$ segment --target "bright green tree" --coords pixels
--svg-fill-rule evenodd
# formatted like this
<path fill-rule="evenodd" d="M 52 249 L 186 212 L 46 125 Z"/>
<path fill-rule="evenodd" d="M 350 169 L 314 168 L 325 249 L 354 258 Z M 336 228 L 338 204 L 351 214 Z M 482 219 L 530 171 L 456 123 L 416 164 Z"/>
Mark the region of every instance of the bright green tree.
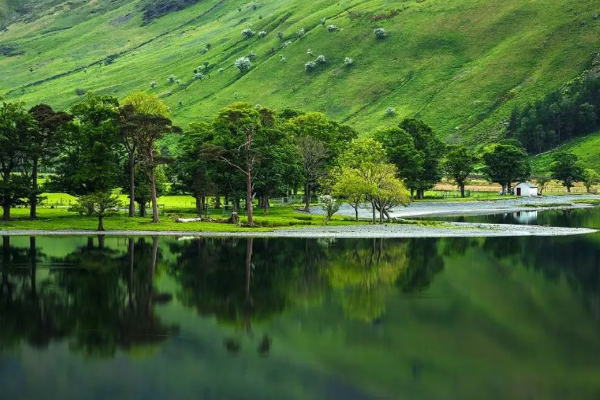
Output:
<path fill-rule="evenodd" d="M 98 218 L 98 231 L 104 231 L 104 226 L 103 224 L 104 218 L 118 213 L 118 208 L 122 205 L 117 196 L 112 195 L 110 191 L 98 191 L 88 195 L 80 196 L 76 205 L 72 210 L 82 213 L 84 212 L 88 213 L 91 209 L 91 214 Z"/>
<path fill-rule="evenodd" d="M 600 175 L 593 169 L 585 169 L 584 171 L 583 178 L 583 182 L 585 186 L 588 193 L 590 193 L 593 186 L 598 184 L 600 181 Z"/>

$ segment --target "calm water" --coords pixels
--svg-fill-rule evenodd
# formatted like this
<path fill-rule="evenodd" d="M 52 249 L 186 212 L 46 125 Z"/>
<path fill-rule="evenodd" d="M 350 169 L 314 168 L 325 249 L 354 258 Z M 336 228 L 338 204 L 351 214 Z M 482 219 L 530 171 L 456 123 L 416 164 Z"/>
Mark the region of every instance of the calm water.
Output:
<path fill-rule="evenodd" d="M 365 240 L 188 240 L 141 238 L 128 239 L 3 237 L 1 250 L 0 347 L 0 399 L 407 399 L 599 399 L 600 390 L 600 235 L 561 238 Z M 587 211 L 586 221 L 593 221 L 595 211 Z"/>

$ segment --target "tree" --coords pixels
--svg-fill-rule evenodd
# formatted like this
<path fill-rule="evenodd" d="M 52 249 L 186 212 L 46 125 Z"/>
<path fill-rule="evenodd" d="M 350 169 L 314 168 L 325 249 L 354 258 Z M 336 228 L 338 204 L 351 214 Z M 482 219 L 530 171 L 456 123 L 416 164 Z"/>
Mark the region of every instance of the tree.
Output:
<path fill-rule="evenodd" d="M 253 173 L 258 161 L 258 150 L 255 145 L 259 135 L 262 133 L 261 128 L 261 121 L 259 112 L 250 104 L 242 103 L 235 103 L 221 110 L 213 122 L 215 129 L 215 144 L 221 147 L 222 151 L 220 159 L 243 174 L 245 178 L 245 183 L 246 189 L 245 194 L 248 223 L 250 226 L 254 226 L 253 215 L 253 208 L 252 204 L 253 198 Z"/>
<path fill-rule="evenodd" d="M 129 173 L 129 177 L 130 181 L 128 185 L 129 189 L 129 217 L 135 217 L 135 186 L 136 156 L 140 145 L 146 132 L 142 131 L 142 126 L 134 124 L 135 119 L 132 119 L 133 114 L 141 114 L 168 117 L 169 109 L 157 96 L 148 94 L 141 91 L 134 91 L 123 101 L 124 107 L 120 109 L 121 118 L 120 126 L 122 139 L 125 147 L 128 153 Z"/>
<path fill-rule="evenodd" d="M 525 180 L 529 178 L 531 170 L 525 151 L 521 148 L 510 144 L 496 144 L 487 149 L 482 156 L 485 166 L 483 172 L 489 181 L 500 184 L 502 187 L 502 193 L 510 193 L 512 183 L 519 180 Z"/>
<path fill-rule="evenodd" d="M 31 134 L 34 130 L 36 126 L 35 120 L 24 108 L 24 103 L 3 103 L 0 110 L 0 199 L 2 203 L 3 213 L 3 220 L 8 221 L 10 218 L 11 207 L 23 203 L 22 198 L 27 196 L 27 185 L 23 176 L 15 174 L 16 169 L 23 166 L 26 159 L 26 144 Z"/>
<path fill-rule="evenodd" d="M 118 122 L 119 116 L 118 102 L 116 98 L 109 96 L 100 96 L 89 94 L 84 101 L 76 104 L 72 107 L 73 123 L 68 125 L 68 129 L 61 156 L 57 160 L 56 173 L 48 185 L 48 189 L 67 193 L 76 196 L 80 196 L 114 189 L 119 183 L 124 148 L 120 139 Z"/>
<path fill-rule="evenodd" d="M 47 163 L 58 155 L 65 141 L 65 135 L 64 126 L 72 120 L 72 116 L 63 112 L 55 112 L 50 106 L 43 104 L 39 104 L 28 111 L 37 122 L 36 128 L 29 131 L 30 134 L 26 141 L 26 154 L 31 170 L 31 192 L 29 196 L 30 212 L 30 218 L 34 220 L 37 216 L 37 204 L 39 200 L 38 177 L 38 169 L 40 163 Z"/>
<path fill-rule="evenodd" d="M 477 161 L 476 156 L 463 146 L 455 146 L 446 154 L 446 158 L 443 164 L 443 168 L 446 174 L 449 178 L 453 179 L 460 189 L 462 198 L 465 198 L 465 185 L 468 177 L 472 172 Z"/>
<path fill-rule="evenodd" d="M 368 194 L 371 193 L 371 187 L 368 183 L 358 171 L 352 168 L 346 167 L 342 167 L 332 176 L 335 181 L 333 188 L 333 194 L 336 196 L 341 197 L 355 210 L 355 220 L 358 221 L 358 208 L 367 201 Z"/>
<path fill-rule="evenodd" d="M 545 175 L 538 177 L 536 180 L 539 190 L 540 195 L 542 195 L 545 190 L 552 179 L 550 176 Z"/>
<path fill-rule="evenodd" d="M 174 132 L 178 129 L 173 127 L 171 121 L 167 118 L 160 115 L 136 113 L 132 113 L 127 119 L 126 125 L 143 134 L 137 135 L 137 148 L 139 161 L 148 172 L 150 183 L 150 192 L 152 207 L 152 223 L 159 223 L 157 194 L 156 171 L 156 167 L 167 160 L 157 152 L 157 142 L 168 133 Z"/>
<path fill-rule="evenodd" d="M 313 192 L 317 189 L 319 181 L 330 170 L 335 167 L 336 159 L 344 150 L 348 142 L 358 136 L 357 132 L 347 126 L 331 121 L 323 113 L 313 112 L 295 116 L 289 119 L 285 127 L 293 136 L 299 148 L 301 159 L 305 201 L 305 211 L 310 211 L 310 205 Z"/>
<path fill-rule="evenodd" d="M 585 186 L 588 193 L 590 193 L 592 187 L 600 182 L 600 176 L 595 170 L 591 169 L 585 169 L 583 175 L 583 181 Z"/>
<path fill-rule="evenodd" d="M 382 223 L 385 215 L 389 220 L 389 211 L 393 208 L 399 205 L 408 205 L 410 202 L 410 195 L 402 182 L 396 178 L 397 170 L 393 164 L 381 164 L 373 177 L 376 187 L 371 196 L 371 200 L 374 205 L 374 209 L 378 209 L 380 223 Z"/>
<path fill-rule="evenodd" d="M 420 177 L 424 174 L 424 161 L 423 152 L 416 150 L 414 139 L 408 132 L 398 127 L 393 127 L 377 131 L 374 136 L 383 146 L 390 162 L 394 164 L 397 168 L 399 177 L 405 182 L 406 186 L 410 189 L 412 198 L 417 188 Z"/>
<path fill-rule="evenodd" d="M 575 154 L 567 152 L 559 152 L 554 155 L 554 162 L 551 167 L 551 175 L 553 179 L 560 181 L 566 187 L 568 192 L 571 192 L 571 188 L 573 187 L 575 182 L 582 181 L 584 180 L 584 168 L 579 163 L 579 159 Z"/>
<path fill-rule="evenodd" d="M 405 119 L 401 122 L 399 127 L 412 136 L 415 148 L 420 154 L 422 161 L 422 170 L 420 174 L 414 177 L 409 186 L 411 190 L 415 189 L 418 199 L 424 198 L 424 191 L 433 188 L 440 180 L 442 176 L 442 170 L 440 167 L 440 161 L 442 160 L 445 150 L 443 143 L 438 139 L 430 126 L 420 120 L 414 119 Z"/>
<path fill-rule="evenodd" d="M 104 227 L 103 222 L 105 217 L 118 213 L 118 209 L 121 205 L 121 203 L 117 196 L 113 196 L 110 191 L 101 191 L 82 196 L 78 199 L 78 203 L 73 209 L 73 211 L 82 212 L 87 212 L 88 210 L 92 210 L 92 214 L 98 218 L 98 231 L 104 231 Z"/>
<path fill-rule="evenodd" d="M 326 215 L 325 218 L 325 224 L 326 226 L 331 219 L 332 219 L 333 215 L 339 211 L 340 205 L 336 199 L 329 195 L 326 195 L 321 198 L 321 200 L 323 203 L 323 211 L 324 209 Z"/>

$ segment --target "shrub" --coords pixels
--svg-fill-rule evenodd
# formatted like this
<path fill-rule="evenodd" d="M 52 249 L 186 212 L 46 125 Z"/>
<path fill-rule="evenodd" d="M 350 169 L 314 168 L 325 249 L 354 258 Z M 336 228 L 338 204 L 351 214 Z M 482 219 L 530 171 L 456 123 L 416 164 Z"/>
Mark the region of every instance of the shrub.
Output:
<path fill-rule="evenodd" d="M 86 94 L 86 91 L 82 89 L 78 88 L 75 90 L 75 94 L 78 96 L 82 96 Z"/>
<path fill-rule="evenodd" d="M 387 34 L 383 28 L 376 28 L 375 30 L 374 28 L 374 33 L 376 37 L 376 38 L 381 39 L 385 38 L 387 35 Z"/>
<path fill-rule="evenodd" d="M 183 82 L 179 79 L 178 79 L 174 82 L 178 85 L 179 85 Z"/>
<path fill-rule="evenodd" d="M 155 81 L 151 81 L 150 83 L 150 87 L 153 89 L 155 89 L 157 87 L 157 83 Z"/>
<path fill-rule="evenodd" d="M 263 38 L 267 36 L 267 32 L 265 31 L 260 31 L 259 33 L 258 31 L 258 36 L 259 38 Z"/>
<path fill-rule="evenodd" d="M 233 97 L 234 95 L 234 99 L 237 99 L 239 97 L 239 93 L 238 92 L 234 92 Z"/>
<path fill-rule="evenodd" d="M 326 64 L 327 61 L 324 55 L 319 55 L 316 59 L 315 61 L 320 64 Z"/>
<path fill-rule="evenodd" d="M 207 50 L 210 50 L 212 46 L 210 43 L 207 43 L 205 47 Z"/>
<path fill-rule="evenodd" d="M 313 53 L 311 49 L 308 49 L 307 51 L 307 55 L 313 56 Z"/>
<path fill-rule="evenodd" d="M 174 75 L 170 75 L 168 78 L 168 82 L 170 83 L 174 83 L 176 81 L 176 77 Z"/>
<path fill-rule="evenodd" d="M 201 49 L 201 54 L 206 54 L 208 51 L 208 49 L 209 48 L 205 47 Z"/>
<path fill-rule="evenodd" d="M 297 33 L 300 39 L 301 38 L 305 35 L 305 28 L 301 28 L 301 29 L 297 31 Z"/>
<path fill-rule="evenodd" d="M 199 72 L 198 72 L 194 74 L 194 80 L 203 80 L 204 78 L 204 74 L 203 74 Z"/>
<path fill-rule="evenodd" d="M 256 53 L 254 51 L 250 51 L 246 57 L 251 60 L 254 60 L 252 59 L 256 58 Z"/>
<path fill-rule="evenodd" d="M 235 62 L 234 65 L 241 73 L 245 73 L 251 69 L 252 65 L 251 60 L 247 57 L 240 57 L 242 58 L 238 58 Z"/>
<path fill-rule="evenodd" d="M 204 68 L 207 69 L 208 69 L 209 65 L 209 61 L 205 61 L 204 64 Z"/>
<path fill-rule="evenodd" d="M 395 108 L 391 107 L 388 107 L 385 111 L 385 116 L 388 117 L 392 117 L 396 115 L 396 111 Z"/>
<path fill-rule="evenodd" d="M 281 40 L 283 40 L 284 36 L 284 32 L 283 31 L 279 31 L 277 34 L 278 38 Z"/>
<path fill-rule="evenodd" d="M 286 58 L 282 55 L 280 55 L 280 62 L 285 62 L 286 60 Z"/>
<path fill-rule="evenodd" d="M 340 208 L 340 205 L 336 199 L 329 195 L 321 196 L 320 200 L 324 205 L 322 207 L 326 214 L 325 222 L 326 226 L 332 218 L 334 214 L 338 212 Z"/>
<path fill-rule="evenodd" d="M 322 18 L 320 21 L 321 25 L 325 26 L 327 20 L 326 18 Z"/>
<path fill-rule="evenodd" d="M 248 28 L 247 28 L 242 31 L 242 35 L 246 38 L 252 38 L 250 37 L 254 36 L 255 32 Z"/>
<path fill-rule="evenodd" d="M 305 63 L 305 69 L 308 73 L 309 72 L 313 70 L 317 67 L 317 63 L 314 61 L 310 61 Z"/>
<path fill-rule="evenodd" d="M 344 62 L 345 66 L 349 67 L 353 65 L 354 63 L 354 59 L 353 59 L 349 57 L 345 57 Z"/>
<path fill-rule="evenodd" d="M 327 30 L 330 32 L 334 32 L 338 30 L 338 27 L 335 25 L 332 24 L 327 26 Z"/>
<path fill-rule="evenodd" d="M 222 67 L 218 69 L 218 72 L 223 72 L 224 71 L 224 67 L 223 69 Z"/>

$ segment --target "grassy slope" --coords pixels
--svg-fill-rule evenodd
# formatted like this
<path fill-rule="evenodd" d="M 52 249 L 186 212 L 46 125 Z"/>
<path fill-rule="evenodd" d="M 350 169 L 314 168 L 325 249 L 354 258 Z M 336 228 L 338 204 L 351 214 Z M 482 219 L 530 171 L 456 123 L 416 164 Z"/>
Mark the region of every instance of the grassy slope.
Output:
<path fill-rule="evenodd" d="M 585 166 L 600 171 L 600 132 L 584 137 L 575 139 L 568 142 L 559 147 L 554 151 L 568 151 L 577 155 Z M 545 153 L 532 158 L 532 166 L 535 173 L 548 173 L 553 161 L 552 156 L 553 152 Z"/>
<path fill-rule="evenodd" d="M 154 92 L 161 94 L 172 108 L 175 121 L 182 125 L 214 115 L 215 110 L 232 102 L 236 92 L 239 100 L 271 106 L 319 110 L 364 130 L 395 122 L 401 117 L 417 115 L 433 125 L 440 134 L 450 140 L 466 137 L 475 143 L 479 136 L 491 136 L 513 105 L 529 100 L 560 86 L 586 68 L 592 52 L 597 51 L 600 22 L 590 18 L 599 8 L 592 0 L 565 4 L 551 0 L 435 0 L 401 2 L 409 7 L 393 19 L 374 23 L 369 21 L 370 14 L 386 12 L 400 4 L 382 0 L 343 0 L 338 2 L 287 0 L 263 2 L 255 12 L 248 2 L 208 0 L 142 27 L 137 1 L 118 0 L 108 9 L 100 2 L 45 16 L 31 23 L 14 24 L 0 35 L 0 44 L 15 43 L 27 54 L 19 57 L 0 57 L 0 93 L 9 92 L 7 99 L 22 99 L 31 105 L 43 101 L 64 109 L 77 99 L 74 93 L 77 88 L 122 96 L 135 89 L 147 89 L 153 79 L 160 84 Z M 100 65 L 21 90 L 24 85 L 85 66 L 118 52 L 127 52 L 111 65 Z M 327 57 L 329 65 L 311 74 L 304 73 L 304 63 L 311 58 L 306 53 L 308 48 Z M 251 51 L 257 54 L 252 71 L 242 77 L 233 66 L 235 59 Z M 192 70 L 206 60 L 215 66 L 209 80 L 191 82 Z M 266 38 L 242 39 L 241 31 L 246 27 L 269 32 Z M 386 40 L 376 40 L 371 31 L 380 25 L 390 33 Z M 186 90 L 166 82 L 171 73 L 190 85 Z M 341 29 L 331 34 L 318 23 L 324 17 Z M 276 31 L 284 31 L 291 45 L 281 50 Z M 397 108 L 398 117 L 385 119 L 382 111 L 389 106 Z M 345 56 L 355 58 L 355 66 L 346 69 L 342 63 Z M 205 56 L 199 51 L 209 42 L 213 47 Z M 294 32 L 303 27 L 308 31 L 300 40 Z M 272 47 L 276 48 L 276 54 L 266 54 Z M 286 62 L 279 62 L 279 55 L 285 56 Z M 88 18 L 93 9 L 96 17 Z"/>

